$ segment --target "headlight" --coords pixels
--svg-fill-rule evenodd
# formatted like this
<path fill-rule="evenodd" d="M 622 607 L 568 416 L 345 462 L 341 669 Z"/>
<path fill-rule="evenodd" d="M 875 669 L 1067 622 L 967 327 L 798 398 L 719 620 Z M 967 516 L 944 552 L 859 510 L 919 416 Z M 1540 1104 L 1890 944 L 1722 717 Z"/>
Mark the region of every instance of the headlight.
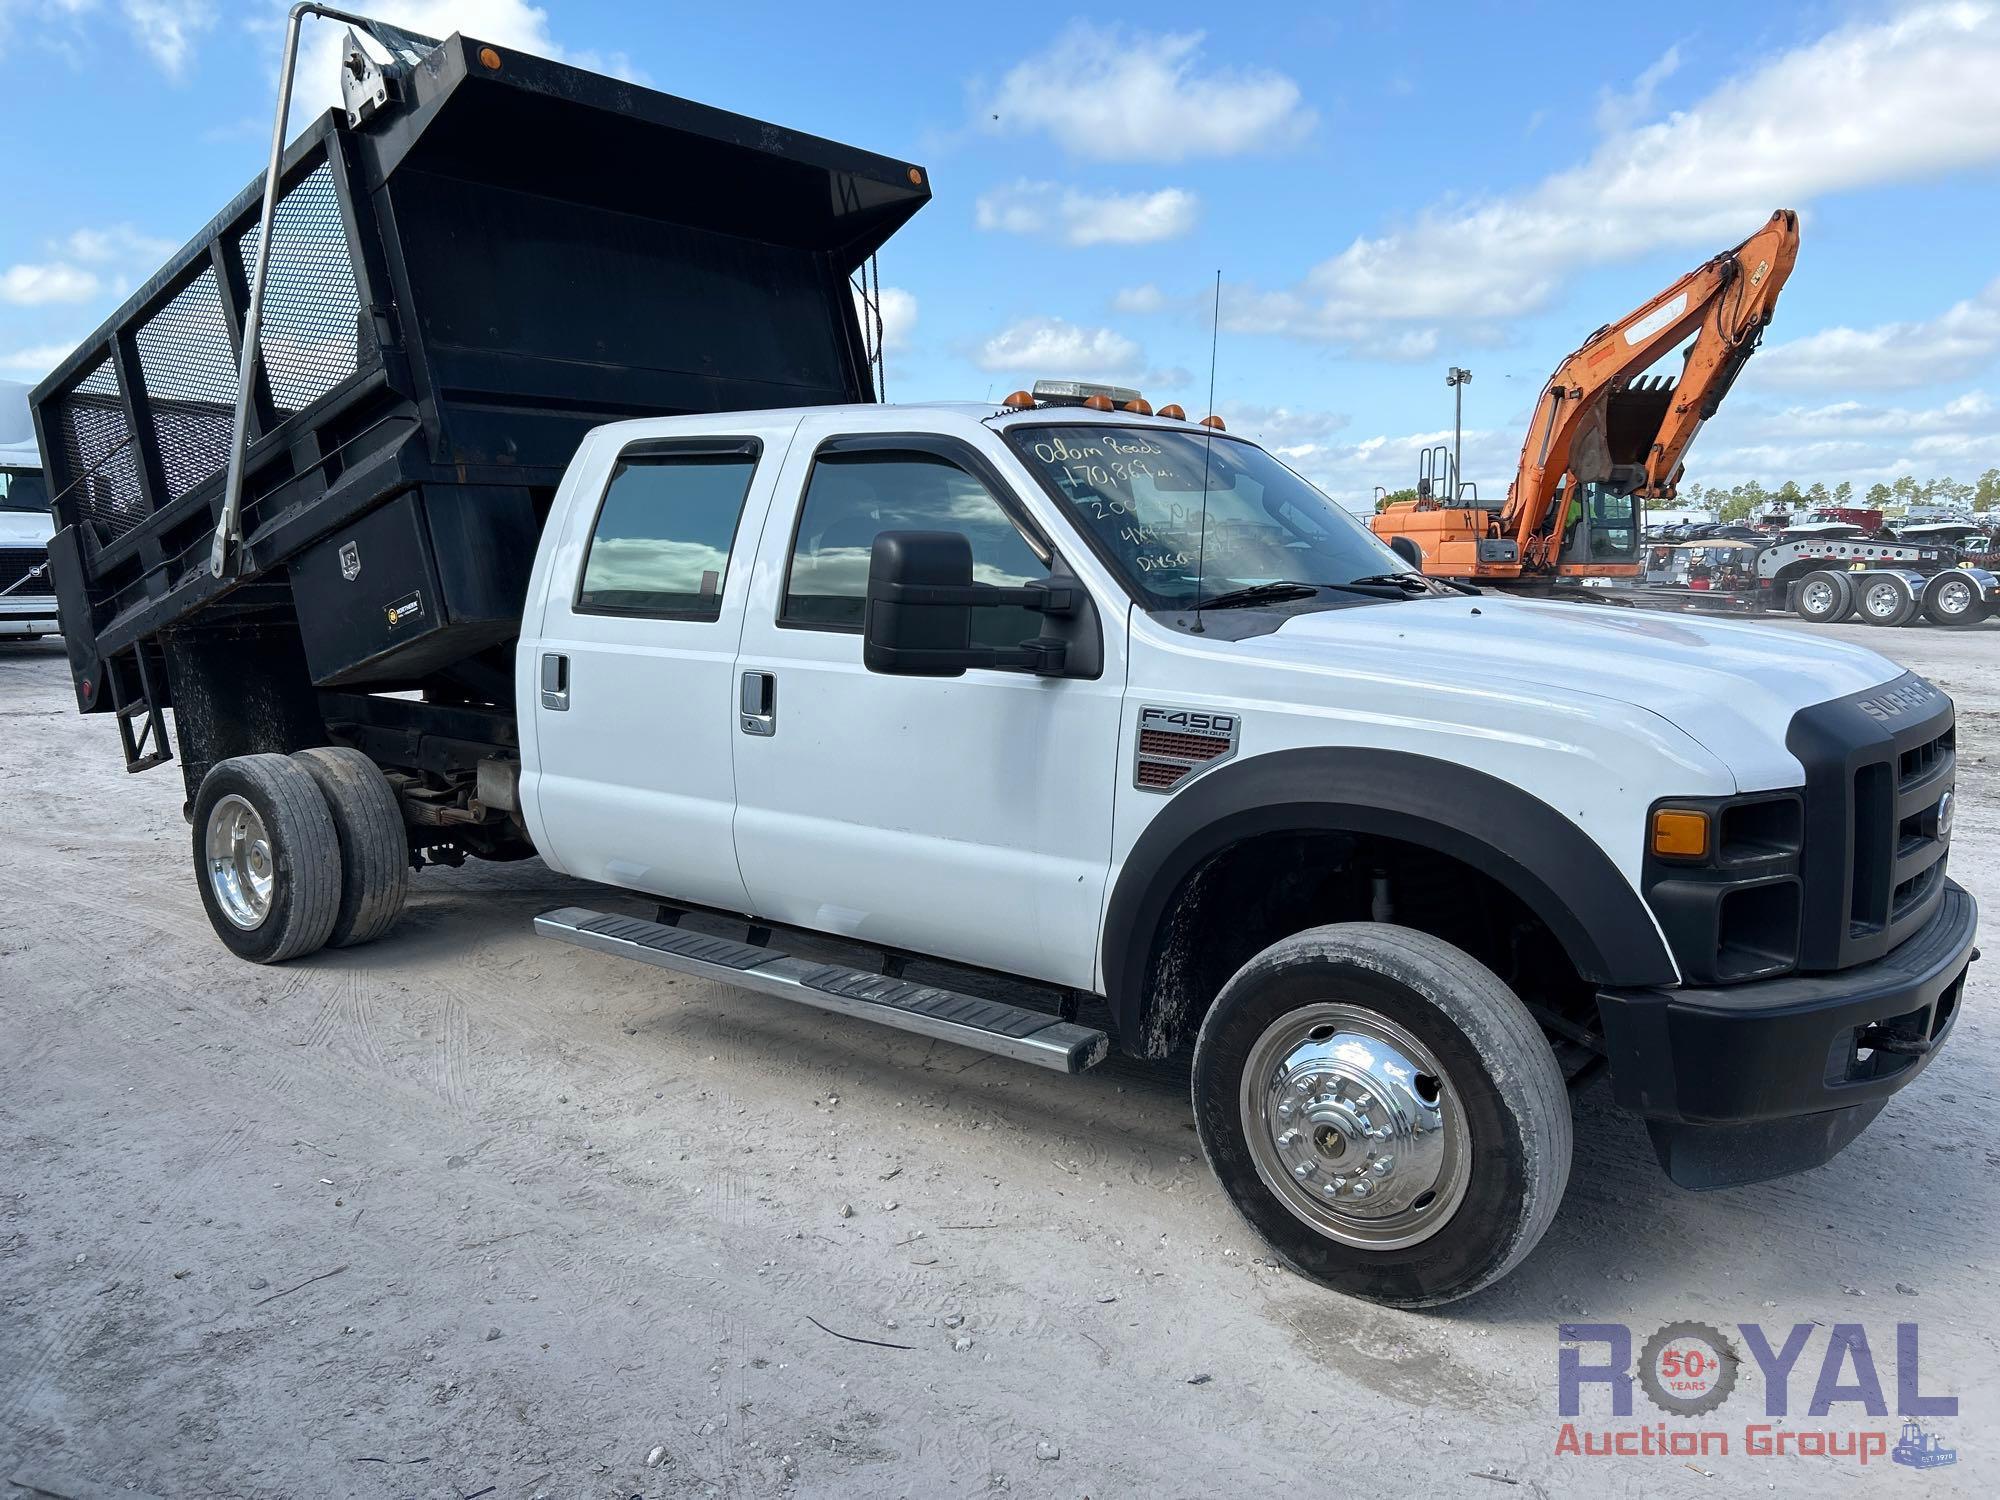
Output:
<path fill-rule="evenodd" d="M 1687 985 L 1725 984 L 1778 975 L 1797 966 L 1801 913 L 1800 853 L 1803 834 L 1803 792 L 1788 791 L 1724 798 L 1666 799 L 1649 810 L 1643 892 L 1662 928 Z"/>

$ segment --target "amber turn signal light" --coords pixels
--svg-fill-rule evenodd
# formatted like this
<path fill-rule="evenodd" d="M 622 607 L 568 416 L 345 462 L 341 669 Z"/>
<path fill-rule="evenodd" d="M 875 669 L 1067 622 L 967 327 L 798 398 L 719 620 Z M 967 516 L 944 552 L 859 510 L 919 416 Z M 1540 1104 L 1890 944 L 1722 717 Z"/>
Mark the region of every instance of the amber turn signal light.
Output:
<path fill-rule="evenodd" d="M 493 47 L 481 47 L 478 56 L 478 61 L 489 70 L 498 71 L 503 63 L 500 55 Z"/>
<path fill-rule="evenodd" d="M 1675 858 L 1702 858 L 1708 854 L 1710 821 L 1707 812 L 1679 809 L 1660 809 L 1653 814 L 1650 845 L 1654 855 Z"/>

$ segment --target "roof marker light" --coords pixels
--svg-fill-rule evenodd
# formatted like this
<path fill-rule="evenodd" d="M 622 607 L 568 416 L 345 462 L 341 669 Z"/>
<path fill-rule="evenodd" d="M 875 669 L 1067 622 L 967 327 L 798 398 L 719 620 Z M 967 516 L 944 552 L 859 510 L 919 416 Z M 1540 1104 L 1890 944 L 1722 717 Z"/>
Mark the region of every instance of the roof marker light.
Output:
<path fill-rule="evenodd" d="M 1201 419 L 1200 425 L 1210 428 L 1216 431 L 1226 431 L 1226 427 L 1222 418 L 1217 415 L 1211 414 Z"/>
<path fill-rule="evenodd" d="M 1100 411 L 1110 411 L 1114 409 L 1114 404 L 1109 396 L 1102 394 L 1092 394 L 1083 401 L 1083 406 L 1089 409 Z"/>
<path fill-rule="evenodd" d="M 1001 404 L 1005 407 L 1015 409 L 1031 409 L 1035 404 L 1035 399 L 1028 391 L 1018 390 L 1006 396 Z"/>
<path fill-rule="evenodd" d="M 1182 421 L 1186 420 L 1185 410 L 1178 403 L 1170 403 L 1159 408 L 1157 415 L 1163 418 Z"/>
<path fill-rule="evenodd" d="M 1124 403 L 1120 409 L 1126 412 L 1143 416 L 1150 416 L 1154 415 L 1152 405 L 1142 398 L 1138 398 Z"/>

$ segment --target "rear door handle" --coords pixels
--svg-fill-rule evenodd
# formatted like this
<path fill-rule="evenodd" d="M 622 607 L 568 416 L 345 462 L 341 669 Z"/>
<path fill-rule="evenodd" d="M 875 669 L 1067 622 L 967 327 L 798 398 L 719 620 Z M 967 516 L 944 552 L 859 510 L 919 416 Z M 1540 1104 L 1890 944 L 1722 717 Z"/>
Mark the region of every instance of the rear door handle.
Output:
<path fill-rule="evenodd" d="M 540 694 L 542 707 L 549 710 L 566 711 L 569 706 L 569 660 L 565 654 L 546 652 L 540 658 Z"/>
<path fill-rule="evenodd" d="M 739 721 L 742 732 L 755 736 L 768 737 L 775 735 L 776 705 L 776 686 L 774 674 L 764 671 L 744 671 L 741 676 L 740 713 Z"/>

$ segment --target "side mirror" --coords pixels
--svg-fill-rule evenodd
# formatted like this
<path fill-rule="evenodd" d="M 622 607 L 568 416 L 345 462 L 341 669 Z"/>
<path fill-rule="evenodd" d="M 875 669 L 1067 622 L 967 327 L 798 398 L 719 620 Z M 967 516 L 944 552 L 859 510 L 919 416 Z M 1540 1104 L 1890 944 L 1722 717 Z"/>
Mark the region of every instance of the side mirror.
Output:
<path fill-rule="evenodd" d="M 1015 606 L 1053 615 L 1070 615 L 1076 608 L 1074 588 L 1040 584 L 1011 588 L 974 583 L 970 540 L 957 532 L 880 532 L 873 544 L 864 617 L 864 666 L 871 671 L 892 675 L 956 676 L 973 667 L 1025 670 L 1042 675 L 1063 675 L 1067 652 L 1066 643 L 1045 635 L 1007 650 L 971 644 L 973 610 Z"/>

